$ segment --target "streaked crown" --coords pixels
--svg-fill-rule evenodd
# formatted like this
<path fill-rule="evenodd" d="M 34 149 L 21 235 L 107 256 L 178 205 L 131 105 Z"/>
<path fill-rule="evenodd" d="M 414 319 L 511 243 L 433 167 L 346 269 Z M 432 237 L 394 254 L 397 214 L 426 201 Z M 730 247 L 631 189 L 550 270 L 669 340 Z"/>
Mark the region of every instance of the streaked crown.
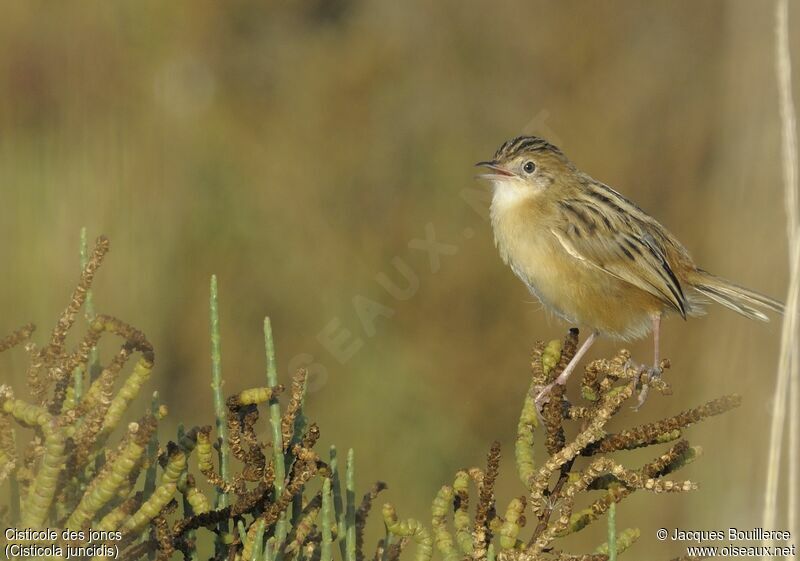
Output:
<path fill-rule="evenodd" d="M 546 140 L 542 138 L 534 136 L 518 136 L 503 143 L 494 155 L 494 161 L 500 162 L 509 160 L 521 154 L 528 153 L 549 153 L 554 154 L 562 158 L 566 158 L 562 151 L 557 147 Z"/>

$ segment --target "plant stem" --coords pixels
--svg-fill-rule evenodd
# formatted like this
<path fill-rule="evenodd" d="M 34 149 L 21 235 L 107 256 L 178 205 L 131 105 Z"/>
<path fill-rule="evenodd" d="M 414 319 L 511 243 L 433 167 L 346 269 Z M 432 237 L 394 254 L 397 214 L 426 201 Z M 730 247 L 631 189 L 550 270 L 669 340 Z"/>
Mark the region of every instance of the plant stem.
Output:
<path fill-rule="evenodd" d="M 347 525 L 346 522 L 339 475 L 338 468 L 338 455 L 336 447 L 333 444 L 330 448 L 330 463 L 332 487 L 332 491 L 334 503 L 334 514 L 337 526 L 337 538 L 339 545 L 341 557 L 343 561 L 346 559 L 346 546 L 345 539 Z"/>
<path fill-rule="evenodd" d="M 348 452 L 346 464 L 346 499 L 347 503 L 346 510 L 346 561 L 356 561 L 356 528 L 355 513 L 356 509 L 355 500 L 354 455 L 354 451 L 351 447 Z"/>
<path fill-rule="evenodd" d="M 148 443 L 146 453 L 150 464 L 147 469 L 145 475 L 145 479 L 142 494 L 145 500 L 151 496 L 156 487 L 157 469 L 158 443 L 157 431 L 154 431 Z M 152 414 L 156 417 L 158 410 L 158 399 L 159 395 L 156 390 L 152 395 L 151 405 L 150 409 Z"/>
<path fill-rule="evenodd" d="M 331 523 L 332 509 L 331 484 L 330 479 L 326 478 L 323 481 L 321 514 L 322 518 L 321 525 L 321 531 L 322 535 L 320 553 L 320 561 L 332 561 L 333 557 L 332 546 L 332 538 Z"/>
<path fill-rule="evenodd" d="M 275 396 L 270 402 L 269 408 L 270 412 L 270 422 L 272 430 L 272 438 L 273 458 L 275 474 L 274 483 L 274 496 L 279 497 L 283 492 L 285 481 L 285 464 L 283 452 L 283 443 L 281 429 L 281 415 L 280 404 Z M 267 369 L 266 374 L 268 386 L 275 388 L 278 384 L 277 365 L 275 348 L 270 318 L 265 316 L 263 326 Z M 286 537 L 287 531 L 286 513 L 282 512 L 276 524 L 274 540 L 275 547 L 280 547 Z M 267 543 L 266 550 L 273 557 L 280 553 L 271 551 L 271 544 Z"/>
<path fill-rule="evenodd" d="M 608 535 L 607 539 L 608 543 L 608 549 L 609 561 L 617 561 L 616 529 L 616 521 L 615 519 L 616 503 L 611 501 L 608 512 Z"/>
<path fill-rule="evenodd" d="M 209 302 L 210 318 L 211 360 L 212 388 L 216 421 L 216 427 L 219 440 L 219 457 L 220 475 L 224 483 L 228 483 L 229 471 L 229 440 L 224 397 L 222 389 L 223 384 L 221 364 L 221 342 L 218 305 L 218 289 L 216 275 L 212 275 L 210 283 L 210 298 Z M 215 505 L 217 509 L 227 507 L 229 503 L 227 495 L 223 489 L 217 488 Z M 217 549 L 224 547 L 221 542 L 222 536 L 228 533 L 228 521 L 221 522 L 218 528 Z"/>

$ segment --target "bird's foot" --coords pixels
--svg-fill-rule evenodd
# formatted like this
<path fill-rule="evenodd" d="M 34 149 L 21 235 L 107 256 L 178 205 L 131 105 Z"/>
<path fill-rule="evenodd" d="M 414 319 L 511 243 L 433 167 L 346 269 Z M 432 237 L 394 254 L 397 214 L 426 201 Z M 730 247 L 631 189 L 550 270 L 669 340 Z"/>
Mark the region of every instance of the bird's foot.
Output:
<path fill-rule="evenodd" d="M 542 387 L 535 389 L 539 390 L 534 400 L 535 405 L 539 420 L 543 422 L 543 410 L 545 405 L 549 402 L 551 397 L 550 395 L 553 389 L 557 385 L 564 385 L 557 380 Z"/>
<path fill-rule="evenodd" d="M 636 403 L 633 407 L 633 411 L 638 411 L 644 404 L 650 391 L 651 382 L 660 378 L 664 370 L 661 366 L 646 366 L 642 364 L 638 367 L 634 383 L 635 387 L 639 388 L 639 397 Z"/>
<path fill-rule="evenodd" d="M 639 389 L 637 404 L 631 408 L 637 412 L 644 404 L 648 396 L 652 382 L 660 379 L 664 369 L 662 365 L 652 366 L 640 365 L 629 359 L 626 364 L 626 369 L 631 368 L 635 369 L 636 373 L 634 377 L 634 387 Z"/>

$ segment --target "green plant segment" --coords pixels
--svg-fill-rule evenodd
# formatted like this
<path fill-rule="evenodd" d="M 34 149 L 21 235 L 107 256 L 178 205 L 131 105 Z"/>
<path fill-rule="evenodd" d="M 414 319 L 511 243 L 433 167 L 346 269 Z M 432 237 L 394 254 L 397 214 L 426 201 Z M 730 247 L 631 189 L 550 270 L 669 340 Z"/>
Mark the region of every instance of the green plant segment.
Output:
<path fill-rule="evenodd" d="M 313 449 L 321 433 L 316 424 L 307 421 L 304 409 L 307 375 L 301 369 L 292 378 L 286 407 L 282 410 L 277 397 L 285 390 L 277 381 L 275 352 L 269 320 L 264 321 L 268 384 L 224 397 L 216 278 L 211 280 L 211 370 L 216 426 L 180 427 L 175 442 L 160 439 L 157 428 L 168 410 L 154 401 L 145 415 L 123 427 L 121 421 L 153 372 L 154 350 L 142 333 L 118 319 L 88 311 L 88 328 L 74 349 L 66 349 L 67 334 L 74 328 L 80 309 L 86 305 L 94 276 L 109 248 L 108 240 L 99 238 L 93 252 L 85 256 L 80 282 L 45 346 L 40 348 L 30 341 L 34 328 L 30 324 L 0 340 L 0 352 L 24 344 L 31 357 L 27 376 L 32 398 L 21 398 L 7 385 L 0 386 L 0 483 L 9 479 L 11 498 L 0 512 L 3 527 L 88 529 L 119 533 L 105 544 L 118 547 L 121 559 L 167 558 L 180 553 L 186 559 L 200 559 L 197 545 L 202 531 L 213 535 L 215 558 L 253 560 L 331 559 L 335 542 L 340 542 L 352 561 L 363 559 L 363 533 L 372 500 L 386 486 L 378 482 L 358 506 L 355 502 L 355 468 L 352 450 L 346 461 L 346 496 L 333 476 L 339 476 Z M 104 345 L 109 334 L 121 338 L 121 347 L 106 366 L 95 368 L 97 345 Z M 254 427 L 262 411 L 269 411 L 273 440 L 261 441 Z M 32 439 L 19 454 L 18 440 L 25 434 Z"/>
<path fill-rule="evenodd" d="M 0 341 L 0 352 L 25 344 L 31 359 L 26 378 L 31 395 L 22 397 L 8 385 L 0 385 L 0 483 L 7 482 L 10 496 L 0 511 L 0 523 L 11 528 L 64 528 L 118 532 L 103 543 L 118 548 L 120 559 L 154 558 L 165 560 L 176 554 L 190 560 L 202 558 L 203 533 L 214 538 L 214 558 L 250 561 L 366 561 L 396 561 L 410 548 L 416 561 L 429 561 L 437 550 L 445 561 L 560 560 L 606 561 L 624 553 L 640 537 L 637 529 L 616 530 L 616 505 L 635 492 L 685 492 L 696 488 L 694 482 L 671 479 L 672 474 L 698 456 L 700 450 L 681 439 L 684 428 L 738 405 L 738 396 L 727 396 L 662 420 L 611 432 L 607 425 L 643 382 L 666 394 L 670 387 L 661 379 L 640 381 L 627 353 L 589 363 L 582 378 L 580 405 L 567 402 L 562 387 L 556 386 L 540 417 L 532 397 L 559 374 L 575 353 L 578 333 L 572 330 L 565 340 L 536 345 L 532 360 L 532 381 L 518 423 L 514 451 L 521 492 L 501 508 L 495 495 L 501 452 L 499 442 L 491 446 L 485 468 L 459 469 L 433 500 L 430 523 L 400 518 L 391 503 L 382 507 L 385 536 L 368 555 L 364 534 L 371 507 L 386 485 L 378 481 L 357 501 L 354 451 L 349 449 L 342 463 L 335 447 L 324 460 L 314 449 L 321 431 L 304 412 L 308 373 L 298 370 L 285 389 L 279 382 L 270 319 L 265 319 L 266 385 L 224 396 L 216 277 L 211 279 L 211 374 L 215 424 L 179 429 L 174 442 L 163 438 L 158 429 L 167 412 L 154 393 L 151 405 L 136 421 L 122 423 L 153 372 L 154 351 L 144 334 L 122 321 L 90 310 L 86 315 L 87 327 L 72 350 L 65 343 L 90 295 L 92 280 L 109 247 L 107 239 L 99 238 L 92 252 L 84 251 L 83 270 L 76 290 L 44 346 L 32 343 L 33 325 L 24 326 Z M 608 541 L 589 554 L 567 554 L 558 547 L 558 539 L 582 530 L 608 512 Z M 665 446 L 654 459 L 636 468 L 622 462 L 625 450 Z M 112 358 L 101 366 L 96 351 L 114 337 L 121 341 Z M 267 441 L 256 431 L 256 422 L 266 413 L 272 426 Z M 538 461 L 534 451 L 537 442 L 547 451 Z M 85 558 L 103 559 L 94 552 Z"/>

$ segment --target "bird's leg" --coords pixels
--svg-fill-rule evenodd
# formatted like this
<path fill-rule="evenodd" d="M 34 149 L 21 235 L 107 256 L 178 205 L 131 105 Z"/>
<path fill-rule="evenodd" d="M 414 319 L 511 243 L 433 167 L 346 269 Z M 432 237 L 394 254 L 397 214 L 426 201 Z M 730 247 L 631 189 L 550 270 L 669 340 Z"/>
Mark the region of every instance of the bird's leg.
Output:
<path fill-rule="evenodd" d="M 660 356 L 660 327 L 661 313 L 654 315 L 652 319 L 652 325 L 654 345 L 654 358 L 653 367 L 649 369 L 645 367 L 640 368 L 636 382 L 638 384 L 642 374 L 647 370 L 650 377 L 656 377 L 661 375 Z M 643 405 L 647 398 L 649 391 L 649 384 L 645 383 L 642 387 L 638 396 L 638 400 L 637 404 L 633 410 L 637 410 Z"/>
<path fill-rule="evenodd" d="M 579 348 L 576 353 L 564 369 L 558 376 L 555 381 L 545 386 L 537 395 L 535 399 L 535 403 L 537 410 L 541 413 L 543 405 L 547 402 L 549 393 L 556 384 L 561 385 L 565 384 L 581 359 L 589 349 L 597 337 L 597 332 L 592 332 Z"/>

